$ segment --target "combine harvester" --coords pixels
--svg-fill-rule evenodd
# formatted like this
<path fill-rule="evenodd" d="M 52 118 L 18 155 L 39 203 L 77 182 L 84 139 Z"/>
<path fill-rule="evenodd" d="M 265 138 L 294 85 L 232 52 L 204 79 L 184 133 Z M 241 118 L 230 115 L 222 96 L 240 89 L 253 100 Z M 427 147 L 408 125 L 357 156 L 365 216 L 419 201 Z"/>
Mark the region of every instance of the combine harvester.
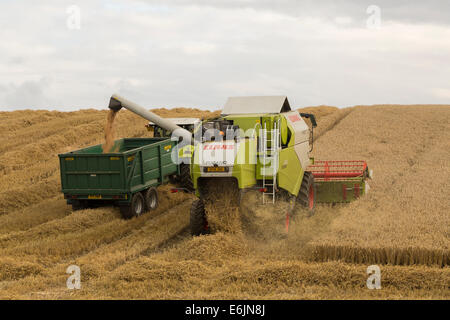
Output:
<path fill-rule="evenodd" d="M 296 203 L 304 207 L 312 216 L 317 202 L 327 203 L 348 202 L 364 194 L 369 190 L 365 179 L 369 177 L 369 171 L 365 161 L 315 161 L 309 155 L 313 145 L 313 130 L 317 125 L 313 114 L 300 113 L 291 109 L 286 96 L 274 96 L 270 97 L 235 97 L 229 98 L 218 118 L 204 121 L 202 125 L 203 131 L 201 142 L 196 144 L 191 165 L 191 174 L 196 195 L 200 198 L 193 203 L 191 210 L 191 231 L 194 236 L 208 231 L 203 199 L 208 198 L 208 186 L 215 184 L 233 184 L 241 193 L 251 189 L 258 189 L 262 194 L 262 203 L 275 203 L 278 195 L 287 197 L 292 205 L 286 217 L 286 226 L 288 227 L 289 217 L 292 213 Z M 215 129 L 218 134 L 212 135 L 205 134 L 210 129 Z M 311 129 L 306 123 L 303 118 L 308 118 L 311 122 Z"/>
<path fill-rule="evenodd" d="M 109 108 L 117 111 L 124 107 L 150 121 L 147 127 L 152 128 L 158 137 L 175 143 L 171 153 L 176 155 L 177 169 L 168 171 L 160 170 L 159 175 L 151 188 L 166 181 L 165 177 L 169 175 L 174 176 L 181 182 L 184 191 L 193 191 L 199 199 L 194 201 L 191 208 L 190 228 L 193 235 L 198 235 L 208 232 L 208 225 L 203 201 L 209 196 L 209 185 L 225 185 L 234 188 L 241 193 L 254 188 L 262 192 L 262 203 L 275 203 L 277 197 L 289 198 L 291 211 L 287 213 L 287 221 L 296 203 L 302 206 L 312 215 L 316 204 L 322 202 L 326 203 L 349 202 L 367 193 L 369 187 L 365 180 L 370 177 L 366 161 L 315 161 L 309 155 L 313 145 L 313 132 L 316 122 L 314 115 L 291 110 L 287 97 L 283 96 L 259 97 L 237 97 L 229 98 L 219 117 L 201 121 L 197 119 L 164 119 L 135 104 L 117 95 L 111 97 Z M 149 185 L 143 184 L 137 189 L 121 190 L 127 194 L 127 198 L 119 201 L 119 205 L 132 207 L 136 192 L 147 192 Z M 145 164 L 144 153 L 138 149 L 128 149 L 127 155 L 141 155 L 141 160 Z M 145 182 L 146 171 L 142 164 L 137 172 L 144 174 L 140 181 Z M 130 164 L 123 174 L 123 178 L 132 176 Z M 72 196 L 66 189 L 63 182 L 63 191 L 68 199 Z M 134 209 L 125 209 L 128 218 Z M 311 129 L 303 119 L 310 119 Z M 73 157 L 73 152 L 59 157 Z M 180 127 L 175 122 L 184 126 Z"/>

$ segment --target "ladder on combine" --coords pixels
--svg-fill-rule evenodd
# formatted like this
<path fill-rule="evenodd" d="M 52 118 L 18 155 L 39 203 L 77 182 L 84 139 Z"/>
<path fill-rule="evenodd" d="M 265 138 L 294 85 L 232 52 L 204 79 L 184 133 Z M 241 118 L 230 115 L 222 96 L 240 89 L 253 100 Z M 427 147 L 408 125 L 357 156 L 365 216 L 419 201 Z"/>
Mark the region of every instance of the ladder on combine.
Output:
<path fill-rule="evenodd" d="M 277 175 L 279 163 L 279 151 L 281 144 L 281 139 L 279 125 L 280 127 L 280 121 L 274 123 L 273 129 L 267 129 L 265 122 L 260 134 L 260 149 L 263 165 L 261 169 L 262 181 L 263 204 L 267 203 L 266 197 L 271 197 L 272 203 L 275 203 L 275 197 L 277 186 Z M 268 168 L 267 164 L 271 164 Z"/>

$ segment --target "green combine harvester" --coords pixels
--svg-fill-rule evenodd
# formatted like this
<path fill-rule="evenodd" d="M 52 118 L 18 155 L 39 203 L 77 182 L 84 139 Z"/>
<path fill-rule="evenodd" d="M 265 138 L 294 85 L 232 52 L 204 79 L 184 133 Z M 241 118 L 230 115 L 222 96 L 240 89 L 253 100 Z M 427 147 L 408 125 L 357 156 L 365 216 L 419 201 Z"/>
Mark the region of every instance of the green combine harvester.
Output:
<path fill-rule="evenodd" d="M 146 128 L 151 129 L 158 138 L 174 142 L 171 152 L 172 162 L 177 164 L 177 169 L 163 172 L 154 184 L 158 185 L 164 182 L 169 174 L 182 185 L 181 190 L 195 193 L 198 199 L 192 203 L 190 225 L 192 235 L 199 235 L 208 232 L 208 225 L 204 208 L 204 201 L 208 196 L 210 184 L 231 186 L 241 193 L 254 189 L 261 191 L 261 203 L 275 203 L 278 197 L 290 200 L 292 210 L 296 203 L 303 207 L 312 215 L 317 202 L 333 203 L 349 202 L 367 193 L 369 187 L 366 180 L 371 175 L 365 161 L 315 161 L 309 155 L 313 145 L 313 131 L 317 124 L 313 114 L 300 113 L 291 109 L 286 96 L 236 97 L 229 98 L 218 118 L 202 120 L 193 118 L 175 119 L 164 119 L 136 104 L 117 95 L 113 95 L 110 100 L 110 108 L 117 111 L 124 107 L 150 121 Z M 121 205 L 133 205 L 127 201 L 122 200 Z M 310 119 L 311 127 L 305 122 L 304 118 Z M 133 193 L 131 189 L 127 196 L 133 198 Z M 132 153 L 139 151 L 128 150 Z"/>

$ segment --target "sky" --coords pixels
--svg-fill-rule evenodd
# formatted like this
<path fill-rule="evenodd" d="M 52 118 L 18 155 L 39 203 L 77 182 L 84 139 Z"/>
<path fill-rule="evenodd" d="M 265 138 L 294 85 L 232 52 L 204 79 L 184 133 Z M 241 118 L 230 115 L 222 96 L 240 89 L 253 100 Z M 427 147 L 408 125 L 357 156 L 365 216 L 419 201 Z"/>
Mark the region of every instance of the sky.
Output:
<path fill-rule="evenodd" d="M 450 104 L 450 1 L 393 0 L 323 1 L 303 0 L 172 0 L 107 0 L 40 0 L 0 0 L 0 111 L 24 109 L 43 109 L 69 111 L 85 108 L 106 109 L 111 94 L 116 93 L 149 108 L 193 107 L 203 109 L 220 109 L 229 96 L 268 95 L 287 95 L 292 107 L 331 105 L 340 107 L 377 104 Z"/>

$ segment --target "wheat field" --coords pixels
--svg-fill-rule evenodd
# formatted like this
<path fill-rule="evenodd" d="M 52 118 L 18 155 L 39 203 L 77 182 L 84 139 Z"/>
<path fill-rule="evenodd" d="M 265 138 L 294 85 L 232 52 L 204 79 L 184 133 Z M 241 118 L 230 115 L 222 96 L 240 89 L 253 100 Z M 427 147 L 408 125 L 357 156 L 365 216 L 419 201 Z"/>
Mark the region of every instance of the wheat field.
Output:
<path fill-rule="evenodd" d="M 284 225 L 287 203 L 280 201 L 273 205 L 262 206 L 259 194 L 250 192 L 246 196 L 239 222 L 242 227 L 238 232 L 223 232 L 192 238 L 188 231 L 189 209 L 194 197 L 183 193 L 172 194 L 168 185 L 159 187 L 160 207 L 153 212 L 131 220 L 122 220 L 118 208 L 108 207 L 72 212 L 60 192 L 58 154 L 103 142 L 107 110 L 84 110 L 75 112 L 33 111 L 0 112 L 0 299 L 364 299 L 450 299 L 449 239 L 450 231 L 450 106 L 401 106 L 379 105 L 340 109 L 327 106 L 309 107 L 301 111 L 316 113 L 318 123 L 313 154 L 316 159 L 365 159 L 374 173 L 369 194 L 347 205 L 319 205 L 311 218 L 299 208 L 287 234 Z M 149 135 L 144 126 L 146 121 L 123 109 L 116 117 L 114 130 L 117 137 L 145 137 Z M 177 108 L 152 110 L 164 117 L 213 117 L 220 113 L 191 109 Z M 367 266 L 378 263 L 382 273 L 382 290 L 370 290 L 366 288 Z M 77 264 L 81 269 L 81 290 L 68 290 L 66 268 Z"/>

